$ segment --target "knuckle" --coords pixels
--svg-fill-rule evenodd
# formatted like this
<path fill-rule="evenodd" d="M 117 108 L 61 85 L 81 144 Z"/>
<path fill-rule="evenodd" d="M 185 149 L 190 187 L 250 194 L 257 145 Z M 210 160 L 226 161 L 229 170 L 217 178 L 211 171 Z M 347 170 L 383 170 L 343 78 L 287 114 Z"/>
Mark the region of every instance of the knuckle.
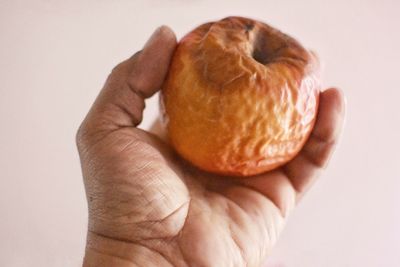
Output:
<path fill-rule="evenodd" d="M 78 128 L 75 134 L 75 142 L 79 151 L 80 151 L 84 148 L 86 141 L 85 143 L 86 136 L 85 138 L 87 131 L 87 126 L 85 125 L 85 121 L 83 121 Z"/>
<path fill-rule="evenodd" d="M 149 85 L 149 81 L 142 79 L 140 75 L 136 75 L 134 78 L 128 79 L 127 83 L 131 90 L 135 92 L 137 94 L 142 97 L 145 97 L 142 92 L 147 90 L 145 90 Z"/>
<path fill-rule="evenodd" d="M 114 67 L 111 72 L 111 75 L 120 75 L 121 73 L 125 73 L 131 69 L 132 65 L 136 62 L 138 57 L 141 52 L 141 50 L 139 50 L 133 55 L 129 58 L 121 62 Z"/>
<path fill-rule="evenodd" d="M 121 73 L 123 69 L 124 70 L 126 67 L 126 63 L 127 62 L 123 61 L 112 68 L 110 75 L 117 75 Z"/>

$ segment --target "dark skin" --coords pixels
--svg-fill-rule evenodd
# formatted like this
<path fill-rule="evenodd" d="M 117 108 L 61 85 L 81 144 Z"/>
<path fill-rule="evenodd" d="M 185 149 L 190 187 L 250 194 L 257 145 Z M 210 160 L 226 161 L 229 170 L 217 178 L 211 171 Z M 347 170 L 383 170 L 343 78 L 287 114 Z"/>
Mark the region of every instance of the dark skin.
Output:
<path fill-rule="evenodd" d="M 339 137 L 344 114 L 344 97 L 338 89 L 329 89 L 320 93 L 320 103 L 315 127 L 303 149 L 295 158 L 281 168 L 256 176 L 245 178 L 223 177 L 201 171 L 181 159 L 171 148 L 157 124 L 150 133 L 136 127 L 142 120 L 145 99 L 153 95 L 162 87 L 176 43 L 175 35 L 168 27 L 161 27 L 153 35 L 143 50 L 115 67 L 78 131 L 77 140 L 89 209 L 89 224 L 84 266 L 261 266 L 273 247 L 287 219 L 288 215 L 326 166 Z"/>

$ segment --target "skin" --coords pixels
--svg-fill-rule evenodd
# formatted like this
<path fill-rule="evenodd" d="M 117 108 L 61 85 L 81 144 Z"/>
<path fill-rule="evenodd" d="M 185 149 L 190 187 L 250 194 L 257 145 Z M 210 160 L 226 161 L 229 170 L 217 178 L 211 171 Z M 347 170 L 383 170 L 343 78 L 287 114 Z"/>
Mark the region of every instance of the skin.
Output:
<path fill-rule="evenodd" d="M 320 93 L 320 104 L 316 125 L 305 146 L 295 158 L 283 167 L 261 175 L 245 178 L 222 177 L 198 170 L 179 158 L 171 148 L 157 125 L 153 126 L 153 133 L 136 128 L 142 120 L 145 99 L 153 95 L 162 87 L 176 43 L 176 37 L 170 28 L 163 26 L 155 32 L 142 50 L 114 68 L 101 92 L 78 130 L 77 141 L 88 202 L 89 216 L 87 243 L 83 266 L 225 266 L 261 266 L 273 247 L 291 211 L 326 166 L 339 137 L 344 114 L 344 97 L 338 89 L 329 89 Z"/>

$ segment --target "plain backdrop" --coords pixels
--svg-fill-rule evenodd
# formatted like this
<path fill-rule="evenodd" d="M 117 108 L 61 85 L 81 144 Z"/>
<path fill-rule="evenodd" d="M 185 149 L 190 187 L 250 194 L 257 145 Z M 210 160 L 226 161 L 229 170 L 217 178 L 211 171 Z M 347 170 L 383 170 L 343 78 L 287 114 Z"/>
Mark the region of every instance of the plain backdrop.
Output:
<path fill-rule="evenodd" d="M 267 264 L 276 267 L 297 267 L 378 266 L 393 267 L 400 266 L 400 140 L 400 87 L 400 35 L 400 1 L 337 0 L 333 1 L 249 1 L 155 0 L 149 1 L 128 0 L 110 1 L 0 0 L 0 266 L 79 266 L 83 257 L 87 219 L 87 207 L 74 138 L 76 130 L 102 86 L 112 67 L 139 50 L 157 26 L 165 24 L 173 28 L 179 38 L 199 24 L 231 15 L 242 15 L 262 20 L 295 37 L 306 46 L 316 51 L 323 61 L 324 85 L 342 87 L 347 97 L 347 119 L 341 141 L 328 169 L 294 212 Z M 147 129 L 158 114 L 157 96 L 148 100 L 142 127 Z"/>

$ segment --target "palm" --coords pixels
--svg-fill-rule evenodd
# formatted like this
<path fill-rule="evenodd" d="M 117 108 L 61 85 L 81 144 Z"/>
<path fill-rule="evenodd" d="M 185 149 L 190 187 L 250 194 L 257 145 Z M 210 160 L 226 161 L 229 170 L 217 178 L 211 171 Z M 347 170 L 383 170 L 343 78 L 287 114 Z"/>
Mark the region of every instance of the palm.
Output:
<path fill-rule="evenodd" d="M 331 89 L 321 93 L 318 117 L 314 130 L 301 152 L 289 163 L 277 170 L 264 174 L 247 178 L 222 177 L 207 173 L 193 167 L 177 156 L 167 143 L 155 135 L 136 128 L 140 122 L 145 98 L 151 96 L 161 87 L 176 43 L 172 32 L 165 27 L 140 54 L 120 64 L 110 76 L 104 88 L 80 128 L 77 138 L 89 208 L 89 233 L 107 244 L 117 242 L 121 248 L 110 252 L 110 246 L 98 248 L 94 241 L 88 241 L 88 248 L 104 255 L 118 254 L 118 258 L 147 267 L 150 260 L 158 266 L 259 266 L 274 244 L 285 222 L 288 213 L 312 183 L 321 169 L 327 162 L 338 136 L 343 114 L 343 97 L 337 90 Z"/>
<path fill-rule="evenodd" d="M 98 222 L 89 229 L 97 234 L 111 238 L 139 244 L 165 255 L 180 253 L 182 261 L 189 261 L 196 266 L 212 266 L 245 266 L 258 266 L 275 241 L 284 221 L 282 210 L 266 196 L 237 179 L 226 177 L 218 177 L 201 171 L 190 166 L 178 157 L 168 145 L 155 136 L 134 128 L 125 128 L 108 135 L 88 150 L 96 159 L 92 163 L 97 171 L 96 185 L 91 185 L 87 193 L 91 203 L 90 215 L 92 220 Z M 261 177 L 265 180 L 283 179 L 283 175 L 277 171 Z M 139 175 L 141 179 L 131 179 Z M 101 188 L 101 193 L 95 190 Z M 141 141 L 137 141 L 138 134 Z M 113 203 L 119 203 L 116 207 Z"/>

